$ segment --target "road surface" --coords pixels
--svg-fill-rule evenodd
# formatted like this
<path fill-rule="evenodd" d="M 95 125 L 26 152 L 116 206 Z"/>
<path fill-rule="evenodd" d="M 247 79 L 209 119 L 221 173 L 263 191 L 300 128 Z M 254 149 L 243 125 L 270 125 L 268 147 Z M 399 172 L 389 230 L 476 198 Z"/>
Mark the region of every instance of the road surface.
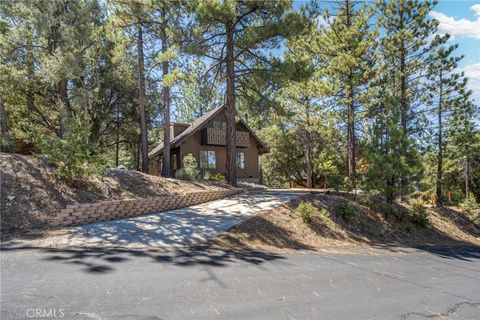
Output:
<path fill-rule="evenodd" d="M 160 249 L 135 249 L 91 248 L 66 250 L 51 248 L 5 248 L 1 254 L 1 319 L 30 319 L 35 310 L 66 319 L 193 319 L 337 319 L 480 319 L 480 248 L 474 247 L 401 250 L 393 248 L 372 251 L 354 247 L 337 253 L 300 251 L 284 254 L 210 248 L 169 248 Z"/>

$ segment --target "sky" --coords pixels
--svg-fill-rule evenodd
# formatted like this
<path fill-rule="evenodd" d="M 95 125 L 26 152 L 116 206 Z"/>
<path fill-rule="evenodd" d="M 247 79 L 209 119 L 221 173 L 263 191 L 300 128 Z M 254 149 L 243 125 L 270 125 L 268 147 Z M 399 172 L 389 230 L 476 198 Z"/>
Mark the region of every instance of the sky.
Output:
<path fill-rule="evenodd" d="M 459 45 L 456 51 L 456 55 L 463 55 L 464 57 L 459 64 L 459 71 L 464 71 L 469 80 L 469 87 L 473 92 L 472 96 L 477 104 L 480 104 L 480 1 L 456 0 L 441 0 L 430 14 L 431 17 L 436 19 L 440 22 L 438 33 L 443 34 L 447 33 L 452 36 L 449 42 L 453 44 L 456 43 Z M 298 8 L 306 1 L 294 1 L 295 7 Z"/>
<path fill-rule="evenodd" d="M 474 98 L 477 104 L 480 104 L 480 1 L 444 0 L 439 2 L 435 8 L 431 13 L 431 16 L 440 21 L 439 30 L 440 33 L 448 33 L 452 36 L 451 43 L 456 43 L 459 45 L 457 51 L 459 55 L 464 55 L 464 59 L 460 61 L 459 66 L 469 79 L 469 86 L 473 93 L 472 97 Z"/>

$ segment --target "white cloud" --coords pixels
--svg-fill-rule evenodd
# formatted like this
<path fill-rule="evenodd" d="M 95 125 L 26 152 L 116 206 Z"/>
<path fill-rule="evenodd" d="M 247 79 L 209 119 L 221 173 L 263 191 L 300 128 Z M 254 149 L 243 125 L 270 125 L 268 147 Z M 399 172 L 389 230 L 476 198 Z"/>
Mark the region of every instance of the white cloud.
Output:
<path fill-rule="evenodd" d="M 476 80 L 480 81 L 480 63 L 475 63 L 477 64 L 468 65 L 462 68 L 462 70 L 465 74 L 465 76 L 469 78 L 471 80 Z"/>
<path fill-rule="evenodd" d="M 470 7 L 476 17 L 476 20 L 458 19 L 446 15 L 440 12 L 434 11 L 430 12 L 431 16 L 439 21 L 438 33 L 443 34 L 448 33 L 453 36 L 460 36 L 471 37 L 476 39 L 480 39 L 480 4 L 476 4 Z"/>
<path fill-rule="evenodd" d="M 329 21 L 324 18 L 324 17 L 320 15 L 319 17 L 318 15 L 317 21 L 317 25 L 318 27 L 329 28 L 330 26 L 330 25 Z"/>
<path fill-rule="evenodd" d="M 470 9 L 474 11 L 476 16 L 480 16 L 480 4 L 476 4 L 470 7 Z"/>
<path fill-rule="evenodd" d="M 480 103 L 480 80 L 475 80 L 477 81 L 469 81 L 468 88 L 473 91 L 472 92 L 471 98 L 474 100 L 477 105 L 479 105 Z"/>
<path fill-rule="evenodd" d="M 473 98 L 477 104 L 480 103 L 480 63 L 475 63 L 473 64 L 467 65 L 461 68 L 459 68 L 459 71 L 463 71 L 465 76 L 469 79 L 468 83 L 468 87 L 471 91 L 472 89 L 472 94 L 471 98 Z M 479 12 L 480 10 L 480 5 L 479 7 Z"/>

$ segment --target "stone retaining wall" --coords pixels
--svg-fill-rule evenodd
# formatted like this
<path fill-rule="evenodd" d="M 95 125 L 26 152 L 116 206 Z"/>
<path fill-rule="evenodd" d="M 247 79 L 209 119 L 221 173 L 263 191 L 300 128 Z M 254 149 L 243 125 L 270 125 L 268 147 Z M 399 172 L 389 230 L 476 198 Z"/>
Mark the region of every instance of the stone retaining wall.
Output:
<path fill-rule="evenodd" d="M 84 224 L 99 221 L 119 219 L 129 217 L 137 216 L 149 213 L 176 209 L 219 199 L 233 195 L 242 192 L 238 190 L 206 191 L 196 192 L 183 195 L 172 195 L 157 197 L 108 201 L 71 205 L 67 205 L 50 224 L 52 226 L 70 226 Z"/>

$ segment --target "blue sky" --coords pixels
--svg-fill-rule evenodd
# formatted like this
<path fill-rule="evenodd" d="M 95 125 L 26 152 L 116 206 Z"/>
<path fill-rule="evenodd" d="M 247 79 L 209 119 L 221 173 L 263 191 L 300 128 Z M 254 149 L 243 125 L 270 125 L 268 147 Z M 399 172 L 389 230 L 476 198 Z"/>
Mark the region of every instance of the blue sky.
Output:
<path fill-rule="evenodd" d="M 459 66 L 465 73 L 470 80 L 470 89 L 474 90 L 473 97 L 478 105 L 480 102 L 480 1 L 445 0 L 439 2 L 431 15 L 440 22 L 439 28 L 439 32 L 444 33 L 448 33 L 453 36 L 452 43 L 458 43 L 459 46 L 457 50 L 458 54 L 464 55 L 464 59 L 460 62 Z"/>
<path fill-rule="evenodd" d="M 459 55 L 464 55 L 464 59 L 459 64 L 459 68 L 465 72 L 466 76 L 470 79 L 469 84 L 470 89 L 473 90 L 473 97 L 478 105 L 480 102 L 480 1 L 454 0 L 440 0 L 430 15 L 432 18 L 436 18 L 440 23 L 438 32 L 442 34 L 448 33 L 452 36 L 451 43 L 458 43 L 459 46 L 456 52 Z M 308 1 L 294 1 L 296 9 L 302 4 Z"/>

